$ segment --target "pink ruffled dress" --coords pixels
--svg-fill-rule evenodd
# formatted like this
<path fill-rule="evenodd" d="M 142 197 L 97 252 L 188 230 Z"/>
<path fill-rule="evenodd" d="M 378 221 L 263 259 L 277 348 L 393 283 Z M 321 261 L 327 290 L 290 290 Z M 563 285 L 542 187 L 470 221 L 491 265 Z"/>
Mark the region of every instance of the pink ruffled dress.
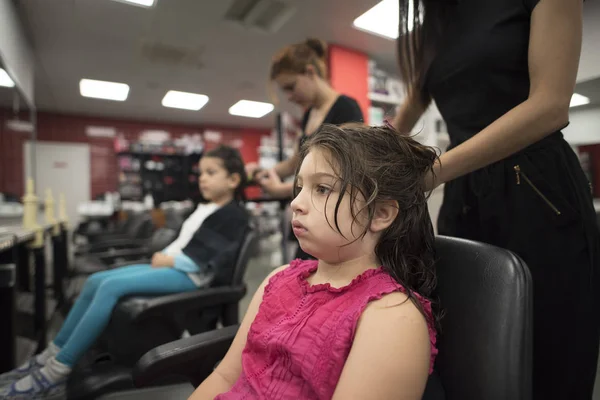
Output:
<path fill-rule="evenodd" d="M 327 284 L 310 285 L 306 279 L 317 269 L 318 260 L 294 260 L 288 268 L 273 276 L 265 288 L 263 299 L 256 317 L 248 333 L 247 343 L 242 355 L 242 373 L 230 391 L 214 398 L 220 400 L 237 399 L 331 399 L 350 351 L 358 321 L 368 303 L 392 292 L 399 291 L 405 292 L 404 288 L 381 268 L 368 270 L 354 279 L 349 285 L 341 288 L 334 288 Z M 430 372 L 432 371 L 436 353 L 436 333 L 432 324 L 431 302 L 414 293 L 427 315 L 431 347 Z"/>

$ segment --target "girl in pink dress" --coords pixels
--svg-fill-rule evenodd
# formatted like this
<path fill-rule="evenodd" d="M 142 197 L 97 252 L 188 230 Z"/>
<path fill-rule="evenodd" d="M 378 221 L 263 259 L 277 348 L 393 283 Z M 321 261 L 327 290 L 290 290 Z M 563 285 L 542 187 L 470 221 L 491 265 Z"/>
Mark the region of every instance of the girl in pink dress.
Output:
<path fill-rule="evenodd" d="M 432 370 L 436 353 L 435 318 L 429 298 L 435 286 L 433 243 L 434 235 L 428 211 L 425 180 L 437 158 L 434 150 L 398 133 L 390 127 L 368 127 L 363 125 L 325 126 L 307 140 L 300 152 L 301 162 L 296 174 L 292 227 L 302 249 L 318 260 L 296 260 L 272 272 L 257 291 L 228 353 L 216 369 L 189 398 L 193 400 L 214 399 L 371 399 L 421 399 L 428 376 Z"/>

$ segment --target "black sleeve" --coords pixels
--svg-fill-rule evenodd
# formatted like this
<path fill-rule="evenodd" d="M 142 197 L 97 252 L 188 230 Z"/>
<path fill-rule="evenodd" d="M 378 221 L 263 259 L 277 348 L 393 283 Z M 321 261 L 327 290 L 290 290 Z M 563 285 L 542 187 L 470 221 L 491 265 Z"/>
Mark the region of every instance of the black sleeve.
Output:
<path fill-rule="evenodd" d="M 248 230 L 249 224 L 249 215 L 243 208 L 235 209 L 230 206 L 225 206 L 208 217 L 194 235 L 188 244 L 182 251 L 196 263 L 200 268 L 209 270 L 214 276 L 212 286 L 229 285 L 238 252 Z"/>
<path fill-rule="evenodd" d="M 539 2 L 539 0 L 523 0 L 525 7 L 528 11 L 529 12 L 531 13 L 535 7 Z"/>
<path fill-rule="evenodd" d="M 208 263 L 209 268 L 213 271 L 214 275 L 213 286 L 230 285 L 238 253 L 249 228 L 249 216 L 245 211 L 236 215 L 228 215 L 230 217 L 226 223 L 222 224 L 218 232 L 219 236 L 226 238 L 221 243 L 220 251 L 215 254 Z"/>
<path fill-rule="evenodd" d="M 327 122 L 335 125 L 339 125 L 352 122 L 364 122 L 364 117 L 362 113 L 361 109 L 356 100 L 347 96 L 342 96 L 339 101 L 335 104 L 336 108 L 335 112 L 332 116 L 331 121 L 327 121 Z"/>

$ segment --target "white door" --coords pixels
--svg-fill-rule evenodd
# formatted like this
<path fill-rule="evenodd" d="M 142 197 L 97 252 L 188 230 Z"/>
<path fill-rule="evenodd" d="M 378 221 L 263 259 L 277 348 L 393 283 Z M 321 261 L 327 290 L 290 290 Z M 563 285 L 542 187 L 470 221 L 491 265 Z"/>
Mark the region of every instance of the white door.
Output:
<path fill-rule="evenodd" d="M 88 144 L 44 142 L 37 141 L 35 148 L 35 192 L 41 202 L 46 198 L 46 189 L 51 189 L 56 203 L 58 206 L 59 194 L 64 192 L 66 203 L 67 213 L 71 226 L 75 226 L 78 222 L 77 208 L 79 204 L 90 200 L 90 148 Z M 32 142 L 26 142 L 24 146 L 25 172 L 25 180 L 31 176 L 30 147 Z"/>

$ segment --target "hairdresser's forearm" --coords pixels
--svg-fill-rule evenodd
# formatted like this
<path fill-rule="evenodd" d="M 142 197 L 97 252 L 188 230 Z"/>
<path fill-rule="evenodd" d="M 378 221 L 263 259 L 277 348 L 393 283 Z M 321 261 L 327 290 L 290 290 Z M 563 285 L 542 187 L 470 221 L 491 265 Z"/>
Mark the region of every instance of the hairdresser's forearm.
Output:
<path fill-rule="evenodd" d="M 399 132 L 406 135 L 410 134 L 415 125 L 421 117 L 425 110 L 425 107 L 421 105 L 420 101 L 413 98 L 409 95 L 399 108 L 395 116 L 392 124 Z"/>
<path fill-rule="evenodd" d="M 293 156 L 287 159 L 280 162 L 273 168 L 274 170 L 280 178 L 284 179 L 293 175 L 295 172 L 298 161 L 298 157 L 295 153 Z"/>
<path fill-rule="evenodd" d="M 446 182 L 489 165 L 505 158 L 540 140 L 544 137 L 564 127 L 568 121 L 568 106 L 539 98 L 530 98 L 505 114 L 486 128 L 465 142 L 439 157 L 441 166 L 436 170 L 436 180 L 438 184 Z"/>
<path fill-rule="evenodd" d="M 274 197 L 280 199 L 285 199 L 292 198 L 293 196 L 293 182 L 282 182 L 281 186 L 278 187 L 276 192 L 270 194 Z"/>

